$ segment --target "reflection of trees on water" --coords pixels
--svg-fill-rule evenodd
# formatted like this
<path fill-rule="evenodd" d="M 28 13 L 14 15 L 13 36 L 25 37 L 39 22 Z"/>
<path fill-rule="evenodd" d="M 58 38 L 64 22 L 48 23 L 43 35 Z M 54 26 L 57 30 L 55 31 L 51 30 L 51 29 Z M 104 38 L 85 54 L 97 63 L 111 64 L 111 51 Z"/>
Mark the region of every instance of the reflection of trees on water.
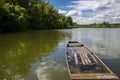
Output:
<path fill-rule="evenodd" d="M 25 77 L 29 71 L 31 64 L 37 61 L 41 61 L 42 56 L 49 55 L 55 48 L 60 41 L 64 39 L 65 36 L 63 32 L 57 31 L 37 31 L 39 32 L 28 33 L 14 34 L 4 35 L 0 35 L 0 66 L 0 78 L 3 79 L 11 80 L 15 80 L 20 77 Z"/>

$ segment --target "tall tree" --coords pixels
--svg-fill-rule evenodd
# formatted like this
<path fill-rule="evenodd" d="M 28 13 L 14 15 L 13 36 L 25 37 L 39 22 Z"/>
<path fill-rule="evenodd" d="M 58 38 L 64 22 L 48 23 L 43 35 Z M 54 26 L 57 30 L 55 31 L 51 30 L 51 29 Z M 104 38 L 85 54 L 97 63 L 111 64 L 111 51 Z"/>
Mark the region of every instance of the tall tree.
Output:
<path fill-rule="evenodd" d="M 68 26 L 72 25 L 73 22 L 71 17 L 69 15 L 67 18 L 66 16 L 66 21 L 68 24 Z"/>

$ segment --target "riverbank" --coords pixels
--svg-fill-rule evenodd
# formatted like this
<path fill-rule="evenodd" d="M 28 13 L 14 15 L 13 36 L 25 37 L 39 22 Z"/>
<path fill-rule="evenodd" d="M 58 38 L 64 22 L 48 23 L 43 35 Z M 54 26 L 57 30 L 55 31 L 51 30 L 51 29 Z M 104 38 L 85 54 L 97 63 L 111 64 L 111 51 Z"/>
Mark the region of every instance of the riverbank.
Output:
<path fill-rule="evenodd" d="M 77 26 L 80 28 L 120 28 L 120 23 L 111 23 L 103 21 L 102 23 L 97 23 L 91 24 L 79 25 Z"/>

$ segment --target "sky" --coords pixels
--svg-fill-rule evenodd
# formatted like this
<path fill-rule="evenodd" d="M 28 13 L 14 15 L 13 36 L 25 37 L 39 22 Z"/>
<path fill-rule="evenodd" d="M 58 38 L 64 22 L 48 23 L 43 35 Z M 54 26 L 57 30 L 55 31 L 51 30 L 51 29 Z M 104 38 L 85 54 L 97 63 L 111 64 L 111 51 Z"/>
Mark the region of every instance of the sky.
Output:
<path fill-rule="evenodd" d="M 49 1 L 58 11 L 60 13 L 66 16 L 71 16 L 73 20 L 73 22 L 75 22 L 79 24 L 87 24 L 98 23 L 102 23 L 104 21 L 111 23 L 120 23 L 120 0 L 49 0 Z"/>

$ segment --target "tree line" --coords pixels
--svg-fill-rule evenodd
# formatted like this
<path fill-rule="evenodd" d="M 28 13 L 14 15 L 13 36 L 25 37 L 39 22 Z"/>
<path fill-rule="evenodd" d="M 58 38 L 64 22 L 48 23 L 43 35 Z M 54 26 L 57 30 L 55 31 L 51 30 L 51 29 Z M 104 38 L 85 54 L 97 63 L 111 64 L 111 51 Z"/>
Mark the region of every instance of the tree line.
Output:
<path fill-rule="evenodd" d="M 78 26 L 78 27 L 85 28 L 120 28 L 120 23 L 111 23 L 104 21 L 101 23 L 97 23 L 91 24 L 79 25 Z"/>
<path fill-rule="evenodd" d="M 48 2 L 46 2 L 42 0 L 0 0 L 0 32 L 4 33 L 9 32 L 21 31 L 28 30 L 46 29 L 54 29 L 69 28 L 69 26 L 71 26 L 73 22 L 71 17 L 69 16 L 67 16 L 67 17 L 57 12 L 59 11 L 55 9 L 53 5 L 52 5 Z"/>

